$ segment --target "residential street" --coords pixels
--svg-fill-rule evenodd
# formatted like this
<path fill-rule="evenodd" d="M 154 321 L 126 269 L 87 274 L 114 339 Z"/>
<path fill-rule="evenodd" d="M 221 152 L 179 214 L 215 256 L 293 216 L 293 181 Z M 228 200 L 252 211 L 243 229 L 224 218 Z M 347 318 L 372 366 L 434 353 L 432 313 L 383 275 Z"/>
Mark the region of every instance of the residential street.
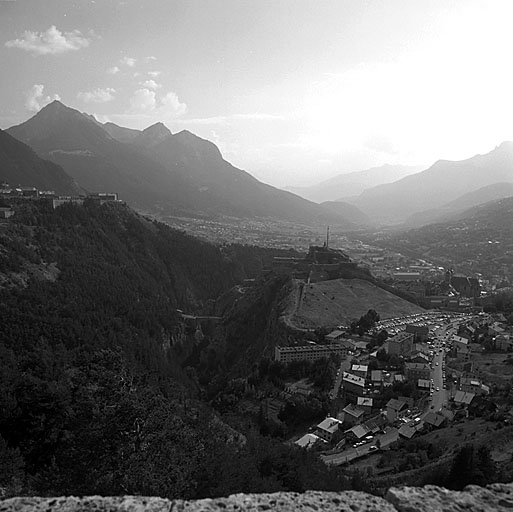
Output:
<path fill-rule="evenodd" d="M 321 457 L 326 464 L 331 465 L 339 465 L 357 458 L 369 454 L 371 446 L 376 446 L 378 439 L 380 440 L 381 447 L 383 448 L 398 440 L 398 429 L 394 428 L 387 428 L 386 434 L 376 435 L 372 441 L 362 446 L 356 448 L 350 447 L 338 453 L 324 456 L 322 454 Z"/>
<path fill-rule="evenodd" d="M 444 380 L 445 348 L 443 344 L 446 340 L 448 335 L 455 333 L 458 322 L 454 321 L 447 325 L 443 325 L 433 330 L 432 335 L 433 343 L 430 348 L 434 351 L 432 362 L 432 368 L 431 377 L 433 380 L 432 386 L 433 392 L 427 404 L 426 408 L 420 417 L 424 419 L 429 412 L 439 412 L 447 405 L 448 399 L 448 393 L 444 384 Z M 373 440 L 361 446 L 354 448 L 353 446 L 347 447 L 339 453 L 321 456 L 325 463 L 331 465 L 339 465 L 344 463 L 366 455 L 371 451 L 371 446 L 377 446 L 379 438 L 381 449 L 398 440 L 399 436 L 397 427 L 388 427 L 385 434 L 376 435 Z M 347 362 L 343 361 L 336 379 L 335 385 L 332 392 L 337 393 L 339 388 L 343 371 Z"/>

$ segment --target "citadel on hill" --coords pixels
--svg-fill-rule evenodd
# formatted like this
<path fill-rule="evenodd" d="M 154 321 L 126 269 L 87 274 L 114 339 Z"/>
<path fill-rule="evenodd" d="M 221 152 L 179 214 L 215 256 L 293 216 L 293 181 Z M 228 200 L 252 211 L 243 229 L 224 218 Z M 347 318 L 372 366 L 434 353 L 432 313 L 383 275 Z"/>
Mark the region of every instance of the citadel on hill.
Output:
<path fill-rule="evenodd" d="M 106 202 L 123 202 L 118 199 L 118 193 L 106 192 L 90 193 L 86 195 L 70 196 L 57 195 L 53 190 L 40 190 L 34 187 L 12 187 L 4 181 L 0 184 L 0 199 L 9 200 L 9 199 L 36 200 L 45 200 L 51 202 L 54 209 L 65 203 L 82 204 L 86 199 L 97 201 L 102 204 Z M 4 216 L 4 218 L 8 218 L 11 214 Z M 5 210 L 11 210 L 3 208 Z"/>

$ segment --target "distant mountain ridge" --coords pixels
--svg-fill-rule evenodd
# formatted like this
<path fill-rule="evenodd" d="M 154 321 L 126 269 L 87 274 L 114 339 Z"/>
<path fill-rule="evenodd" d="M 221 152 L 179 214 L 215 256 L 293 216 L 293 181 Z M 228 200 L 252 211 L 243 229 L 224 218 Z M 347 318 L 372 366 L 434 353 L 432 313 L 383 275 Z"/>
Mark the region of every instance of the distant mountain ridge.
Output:
<path fill-rule="evenodd" d="M 115 191 L 136 208 L 148 212 L 172 215 L 199 216 L 230 216 L 238 218 L 270 218 L 313 225 L 329 224 L 343 226 L 348 224 L 345 218 L 331 210 L 260 182 L 248 173 L 233 166 L 224 160 L 216 145 L 187 131 L 172 134 L 163 124 L 158 123 L 142 131 L 129 130 L 110 123 L 103 125 L 89 116 L 68 107 L 55 100 L 26 122 L 8 129 L 9 134 L 31 146 L 38 154 L 59 164 L 85 188 L 91 191 Z"/>
<path fill-rule="evenodd" d="M 344 174 L 340 174 L 329 179 L 313 185 L 305 187 L 287 187 L 286 189 L 307 199 L 320 203 L 328 201 L 339 201 L 349 197 L 357 196 L 362 193 L 365 189 L 373 187 L 380 184 L 393 182 L 413 173 L 420 171 L 426 167 L 420 166 L 415 166 L 393 165 L 386 164 L 381 166 L 371 168 L 361 171 L 357 171 Z"/>
<path fill-rule="evenodd" d="M 406 221 L 406 226 L 417 227 L 436 222 L 446 222 L 455 219 L 464 214 L 469 209 L 496 200 L 513 196 L 513 183 L 503 182 L 489 185 L 463 195 L 439 208 L 425 211 L 414 214 Z"/>
<path fill-rule="evenodd" d="M 355 206 L 347 202 L 343 201 L 328 201 L 321 203 L 321 205 L 334 211 L 345 217 L 348 221 L 352 222 L 357 226 L 368 226 L 372 224 L 372 222 L 368 216 Z"/>
<path fill-rule="evenodd" d="M 440 160 L 424 171 L 404 178 L 396 182 L 377 186 L 366 190 L 357 198 L 350 201 L 372 218 L 381 220 L 385 223 L 398 223 L 402 222 L 415 213 L 439 207 L 465 194 L 486 186 L 501 182 L 513 183 L 513 142 L 504 142 L 490 152 L 460 161 L 452 161 Z"/>
<path fill-rule="evenodd" d="M 158 144 L 168 138 L 172 136 L 171 132 L 163 123 L 159 122 L 152 125 L 144 130 L 139 132 L 131 141 L 134 145 L 146 147 L 150 148 Z"/>
<path fill-rule="evenodd" d="M 104 124 L 99 123 L 108 134 L 113 138 L 120 142 L 127 143 L 133 142 L 134 139 L 139 135 L 140 131 L 138 130 L 128 128 L 119 126 L 111 122 L 108 122 Z"/>

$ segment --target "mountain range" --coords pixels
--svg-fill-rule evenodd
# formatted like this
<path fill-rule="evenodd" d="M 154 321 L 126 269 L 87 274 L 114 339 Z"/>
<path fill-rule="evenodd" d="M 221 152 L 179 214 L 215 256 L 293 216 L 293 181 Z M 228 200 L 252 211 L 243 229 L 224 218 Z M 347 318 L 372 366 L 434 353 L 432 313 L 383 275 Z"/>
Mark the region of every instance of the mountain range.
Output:
<path fill-rule="evenodd" d="M 185 130 L 174 134 L 161 122 L 142 130 L 136 130 L 109 123 L 102 124 L 92 116 L 68 107 L 58 101 L 53 101 L 27 121 L 0 133 L 0 149 L 1 179 L 15 185 L 35 186 L 42 189 L 52 189 L 61 194 L 76 194 L 81 191 L 96 192 L 117 192 L 121 198 L 140 211 L 156 215 L 216 219 L 268 219 L 312 226 L 331 225 L 345 230 L 384 224 L 402 224 L 417 226 L 438 221 L 471 206 L 509 195 L 513 181 L 513 142 L 504 142 L 489 153 L 460 161 L 440 160 L 420 173 L 416 167 L 388 165 L 338 176 L 305 190 L 293 189 L 311 199 L 323 202 L 319 204 L 261 182 L 248 173 L 227 162 L 216 145 Z M 360 196 L 347 197 L 360 191 Z"/>
<path fill-rule="evenodd" d="M 309 200 L 321 203 L 328 201 L 340 201 L 344 199 L 358 196 L 366 189 L 382 184 L 396 181 L 404 177 L 422 170 L 425 167 L 419 166 L 392 165 L 386 164 L 381 166 L 372 168 L 365 170 L 341 174 L 311 186 L 301 187 L 288 187 L 285 189 Z"/>
<path fill-rule="evenodd" d="M 440 160 L 424 171 L 405 177 L 395 182 L 381 185 L 366 190 L 357 198 L 350 201 L 373 219 L 379 219 L 383 223 L 401 223 L 414 214 L 423 211 L 437 209 L 465 195 L 484 187 L 501 183 L 513 183 L 513 142 L 504 142 L 490 152 L 460 161 Z M 480 201 L 479 197 L 475 197 L 475 201 Z"/>
<path fill-rule="evenodd" d="M 420 227 L 427 224 L 445 222 L 458 219 L 458 218 L 467 214 L 467 210 L 480 205 L 496 200 L 513 196 L 513 183 L 505 182 L 501 182 L 486 186 L 465 194 L 450 202 L 438 208 L 420 212 L 414 214 L 406 220 L 406 225 L 412 227 Z"/>
<path fill-rule="evenodd" d="M 185 130 L 173 135 L 161 122 L 141 131 L 124 128 L 111 123 L 101 124 L 93 117 L 66 106 L 58 101 L 53 101 L 25 123 L 7 129 L 9 134 L 33 148 L 39 156 L 60 165 L 79 185 L 90 192 L 112 191 L 141 211 L 157 214 L 215 218 L 221 216 L 240 218 L 268 218 L 311 225 L 334 225 L 349 227 L 354 225 L 337 212 L 261 182 L 246 172 L 233 166 L 223 158 L 216 145 Z"/>

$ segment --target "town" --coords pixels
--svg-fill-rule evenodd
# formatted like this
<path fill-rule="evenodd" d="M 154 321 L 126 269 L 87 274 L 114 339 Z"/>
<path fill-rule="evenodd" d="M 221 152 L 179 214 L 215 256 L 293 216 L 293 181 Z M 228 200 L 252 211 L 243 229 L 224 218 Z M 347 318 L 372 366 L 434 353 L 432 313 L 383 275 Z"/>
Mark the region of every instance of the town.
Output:
<path fill-rule="evenodd" d="M 350 329 L 336 329 L 325 335 L 323 343 L 286 347 L 275 347 L 275 361 L 290 365 L 330 357 L 340 362 L 333 388 L 329 392 L 332 414 L 292 441 L 299 446 L 320 451 L 323 462 L 329 465 L 347 464 L 357 459 L 375 455 L 377 465 L 379 454 L 401 440 L 419 438 L 452 424 L 461 424 L 472 418 L 496 414 L 500 407 L 495 398 L 495 394 L 503 379 L 511 372 L 513 340 L 511 327 L 502 315 L 478 314 L 427 311 L 426 313 L 377 321 L 365 336 L 354 336 Z M 309 397 L 314 389 L 303 379 L 296 382 L 289 382 L 284 395 Z M 507 369 L 504 373 L 497 370 L 499 366 Z M 378 339 L 385 340 L 380 345 Z"/>
<path fill-rule="evenodd" d="M 513 331 L 511 319 L 499 313 L 485 313 L 481 302 L 487 295 L 477 278 L 461 277 L 423 261 L 417 268 L 395 273 L 394 287 L 398 282 L 407 282 L 411 273 L 420 284 L 421 272 L 445 291 L 423 301 L 425 309 L 398 316 L 385 315 L 381 319 L 379 312 L 371 309 L 357 321 L 338 325 L 323 322 L 321 328 L 299 329 L 294 342 L 274 347 L 274 363 L 283 366 L 282 376 L 286 376 L 281 394 L 266 398 L 265 415 L 277 422 L 288 420 L 287 411 L 320 397 L 311 378 L 292 378 L 301 374 L 301 367 L 328 360 L 335 364 L 336 372 L 328 394 L 330 413 L 320 422 L 310 425 L 307 432 L 297 432 L 287 441 L 307 450 L 316 450 L 328 466 L 364 464 L 376 474 L 390 473 L 395 459 L 388 454 L 399 450 L 400 443 L 416 439 L 431 439 L 439 430 L 464 429 L 468 423 L 470 435 L 475 436 L 480 420 L 487 429 L 499 418 L 499 426 L 513 421 L 503 391 L 508 378 L 513 372 Z M 306 258 L 275 258 L 274 271 L 290 273 L 299 282 L 298 303 L 304 300 L 305 290 L 338 279 L 348 272 L 370 271 L 369 254 L 365 254 L 368 263 L 356 262 L 342 251 L 329 248 L 327 239 L 323 247 L 311 247 Z M 340 298 L 333 296 L 329 301 L 336 302 Z"/>

